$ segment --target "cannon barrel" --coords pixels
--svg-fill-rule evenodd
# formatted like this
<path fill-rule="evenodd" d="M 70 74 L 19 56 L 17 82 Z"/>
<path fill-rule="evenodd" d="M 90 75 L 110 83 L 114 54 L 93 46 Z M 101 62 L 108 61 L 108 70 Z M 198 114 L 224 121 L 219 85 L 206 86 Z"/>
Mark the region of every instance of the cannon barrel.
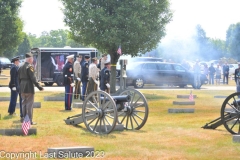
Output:
<path fill-rule="evenodd" d="M 122 95 L 118 96 L 111 96 L 115 102 L 117 104 L 121 104 L 123 102 L 129 102 L 131 100 L 131 96 L 129 95 Z M 104 99 L 104 97 L 101 97 L 102 102 Z M 106 101 L 108 101 L 108 98 L 106 98 Z"/>

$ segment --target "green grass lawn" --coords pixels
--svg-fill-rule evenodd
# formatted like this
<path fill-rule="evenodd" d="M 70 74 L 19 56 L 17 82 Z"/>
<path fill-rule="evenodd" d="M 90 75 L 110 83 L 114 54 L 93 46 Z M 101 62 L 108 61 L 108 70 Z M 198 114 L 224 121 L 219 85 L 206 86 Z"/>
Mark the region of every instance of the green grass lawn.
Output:
<path fill-rule="evenodd" d="M 205 160 L 214 159 L 240 159 L 240 144 L 232 142 L 232 135 L 222 126 L 214 130 L 210 130 L 202 129 L 201 127 L 212 120 L 220 116 L 220 109 L 224 99 L 216 99 L 213 95 L 230 95 L 233 91 L 217 91 L 193 90 L 193 94 L 198 96 L 195 100 L 195 105 L 191 106 L 185 106 L 173 105 L 172 102 L 178 100 L 185 100 L 183 99 L 176 99 L 177 95 L 184 94 L 189 94 L 189 90 L 175 90 L 141 90 L 148 100 L 149 110 L 149 117 L 144 127 L 140 130 L 125 130 L 121 132 L 115 131 L 107 135 L 95 135 L 90 133 L 83 124 L 76 126 L 66 125 L 63 119 L 73 115 L 81 113 L 81 109 L 75 109 L 71 112 L 64 112 L 64 102 L 48 102 L 43 100 L 45 96 L 63 95 L 63 93 L 51 92 L 37 92 L 35 96 L 35 102 L 41 102 L 41 108 L 34 108 L 34 120 L 39 124 L 33 127 L 37 127 L 37 135 L 25 136 L 0 136 L 0 151 L 13 152 L 46 152 L 48 147 L 92 146 L 98 151 L 104 151 L 104 159 L 190 159 L 188 160 L 197 159 Z M 1 128 L 20 128 L 19 117 L 10 117 L 7 113 L 9 102 L 0 102 L 0 111 L 1 117 L 0 124 Z M 168 108 L 194 108 L 196 113 L 186 113 L 168 114 Z M 0 93 L 0 97 L 9 96 L 9 93 Z M 20 113 L 18 108 L 15 113 Z"/>

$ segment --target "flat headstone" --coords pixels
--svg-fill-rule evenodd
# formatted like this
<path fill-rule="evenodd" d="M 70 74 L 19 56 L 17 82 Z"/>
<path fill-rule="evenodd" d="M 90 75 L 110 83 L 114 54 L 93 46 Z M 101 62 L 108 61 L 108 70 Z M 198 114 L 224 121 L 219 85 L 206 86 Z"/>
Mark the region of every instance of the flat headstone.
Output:
<path fill-rule="evenodd" d="M 112 130 L 117 131 L 123 131 L 124 130 L 124 126 L 121 124 L 116 124 L 115 128 Z M 100 130 L 100 126 L 96 126 L 96 131 L 99 132 Z M 106 125 L 106 126 L 108 130 L 111 126 L 110 125 Z M 104 127 L 102 126 L 101 128 L 103 132 L 105 131 Z M 94 127 L 93 125 L 92 127 Z"/>
<path fill-rule="evenodd" d="M 173 105 L 195 105 L 195 101 L 173 101 Z"/>
<path fill-rule="evenodd" d="M 47 151 L 49 156 L 52 156 L 52 154 L 54 158 L 70 159 L 71 158 L 79 159 L 83 157 L 89 156 L 89 158 L 93 158 L 91 156 L 92 153 L 94 153 L 94 148 L 91 146 L 76 146 L 74 147 L 60 147 L 48 148 L 48 150 Z"/>
<path fill-rule="evenodd" d="M 215 96 L 213 97 L 215 98 L 227 98 L 229 96 L 217 95 Z"/>
<path fill-rule="evenodd" d="M 41 108 L 41 102 L 34 102 L 33 107 L 34 108 Z M 20 107 L 19 103 L 17 103 L 16 106 L 18 109 Z"/>
<path fill-rule="evenodd" d="M 65 101 L 65 97 L 53 97 L 45 96 L 44 99 L 44 101 Z"/>
<path fill-rule="evenodd" d="M 22 128 L 16 128 L 12 129 L 0 129 L 0 135 L 14 136 L 15 135 L 19 136 L 24 135 L 24 134 L 22 130 Z M 32 135 L 32 134 L 36 135 L 37 133 L 37 129 L 35 128 L 30 128 L 28 132 L 28 135 Z"/>
<path fill-rule="evenodd" d="M 233 135 L 233 139 L 232 137 L 233 142 L 238 143 L 240 143 L 240 135 Z"/>
<path fill-rule="evenodd" d="M 169 108 L 168 111 L 168 113 L 194 113 L 195 109 L 189 108 Z"/>
<path fill-rule="evenodd" d="M 189 95 L 177 95 L 177 98 L 189 98 Z M 197 95 L 193 95 L 193 98 L 197 98 Z"/>
<path fill-rule="evenodd" d="M 82 108 L 83 103 L 79 102 L 81 103 L 73 103 L 73 108 Z"/>
<path fill-rule="evenodd" d="M 0 101 L 10 101 L 10 97 L 0 97 Z"/>

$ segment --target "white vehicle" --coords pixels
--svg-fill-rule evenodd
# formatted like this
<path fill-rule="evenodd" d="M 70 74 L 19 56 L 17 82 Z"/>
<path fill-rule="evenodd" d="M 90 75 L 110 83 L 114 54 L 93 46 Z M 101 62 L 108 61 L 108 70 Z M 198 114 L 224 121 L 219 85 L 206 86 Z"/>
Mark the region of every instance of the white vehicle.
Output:
<path fill-rule="evenodd" d="M 239 68 L 238 67 L 238 64 L 228 64 L 229 66 L 229 76 L 232 75 L 236 74 L 235 73 L 235 69 Z"/>
<path fill-rule="evenodd" d="M 97 49 L 93 48 L 34 48 L 30 50 L 33 55 L 34 59 L 33 63 L 36 73 L 37 80 L 43 83 L 47 86 L 51 86 L 54 84 L 52 83 L 57 83 L 58 87 L 63 85 L 63 68 L 66 62 L 66 56 L 74 54 L 75 56 L 80 53 L 83 57 L 88 54 L 91 58 L 96 57 L 98 53 Z"/>

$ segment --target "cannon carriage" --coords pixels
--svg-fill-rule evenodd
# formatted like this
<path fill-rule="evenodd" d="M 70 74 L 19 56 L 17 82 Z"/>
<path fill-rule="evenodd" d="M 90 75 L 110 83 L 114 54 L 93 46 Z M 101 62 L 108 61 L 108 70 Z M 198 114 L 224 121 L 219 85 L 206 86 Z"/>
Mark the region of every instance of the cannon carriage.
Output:
<path fill-rule="evenodd" d="M 118 96 L 112 96 L 107 93 L 103 91 L 96 91 L 92 92 L 88 95 L 83 103 L 82 108 L 82 113 L 69 117 L 65 119 L 65 123 L 71 125 L 76 125 L 84 123 L 86 127 L 91 133 L 98 134 L 108 134 L 114 130 L 116 124 L 122 124 L 125 129 L 130 130 L 138 130 L 142 128 L 146 122 L 148 117 L 148 111 L 149 113 L 147 101 L 144 95 L 140 92 L 136 90 L 132 89 L 127 89 L 122 91 Z"/>
<path fill-rule="evenodd" d="M 201 128 L 208 129 L 215 129 L 221 125 L 225 125 L 224 126 L 228 132 L 229 132 L 232 134 L 240 134 L 240 92 L 236 92 L 228 96 L 224 101 L 222 105 L 220 113 L 220 117 L 208 123 L 204 126 Z"/>

